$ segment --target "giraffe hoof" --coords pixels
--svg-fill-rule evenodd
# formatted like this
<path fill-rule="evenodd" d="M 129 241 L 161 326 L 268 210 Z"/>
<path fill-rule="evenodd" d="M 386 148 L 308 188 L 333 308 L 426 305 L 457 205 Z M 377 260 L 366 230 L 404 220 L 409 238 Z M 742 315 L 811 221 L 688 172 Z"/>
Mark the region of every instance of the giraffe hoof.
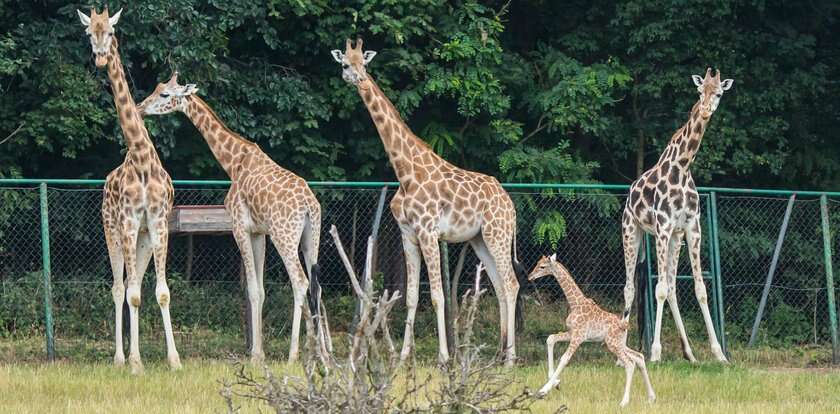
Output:
<path fill-rule="evenodd" d="M 129 361 L 131 368 L 131 374 L 134 375 L 142 375 L 144 372 L 144 367 L 142 363 L 138 357 L 138 359 L 134 359 L 130 358 Z"/>
<path fill-rule="evenodd" d="M 182 369 L 182 365 L 180 361 L 179 355 L 176 352 L 175 354 L 169 357 L 168 359 L 169 365 L 171 370 L 180 370 Z"/>
<path fill-rule="evenodd" d="M 651 348 L 650 361 L 653 362 L 659 362 L 661 359 L 661 345 L 654 344 Z"/>
<path fill-rule="evenodd" d="M 654 395 L 650 395 L 648 398 L 648 403 L 651 404 L 655 403 L 656 399 L 656 396 Z"/>
<path fill-rule="evenodd" d="M 125 356 L 122 354 L 115 354 L 114 359 L 114 365 L 118 367 L 121 367 L 125 365 Z"/>
<path fill-rule="evenodd" d="M 625 407 L 629 404 L 629 400 L 622 400 L 620 404 L 620 407 Z"/>
<path fill-rule="evenodd" d="M 256 353 L 251 355 L 250 363 L 254 366 L 261 366 L 264 364 L 265 358 L 263 354 L 261 353 Z"/>

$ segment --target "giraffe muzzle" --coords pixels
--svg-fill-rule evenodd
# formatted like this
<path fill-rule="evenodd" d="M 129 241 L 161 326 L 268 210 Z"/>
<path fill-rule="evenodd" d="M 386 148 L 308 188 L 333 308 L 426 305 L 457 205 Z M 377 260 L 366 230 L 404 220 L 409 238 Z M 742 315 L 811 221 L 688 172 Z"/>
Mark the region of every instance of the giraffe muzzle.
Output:
<path fill-rule="evenodd" d="M 107 55 L 103 53 L 101 54 L 97 53 L 95 56 L 95 65 L 98 67 L 103 67 L 107 65 Z"/>

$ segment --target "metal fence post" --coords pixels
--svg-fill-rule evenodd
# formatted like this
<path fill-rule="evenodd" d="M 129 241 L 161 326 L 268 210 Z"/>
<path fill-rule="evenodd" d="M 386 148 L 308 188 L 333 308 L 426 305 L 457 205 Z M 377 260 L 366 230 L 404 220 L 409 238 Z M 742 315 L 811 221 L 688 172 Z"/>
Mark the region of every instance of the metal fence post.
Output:
<path fill-rule="evenodd" d="M 710 263 L 712 267 L 712 276 L 715 288 L 713 292 L 716 304 L 715 311 L 718 321 L 718 327 L 717 332 L 718 340 L 722 348 L 723 353 L 728 356 L 728 349 L 727 340 L 725 332 L 725 322 L 723 292 L 719 235 L 719 223 L 717 209 L 717 195 L 715 191 L 709 193 L 710 210 L 711 216 L 710 240 L 712 251 L 712 255 Z"/>
<path fill-rule="evenodd" d="M 838 350 L 838 333 L 836 307 L 834 289 L 832 262 L 831 239 L 827 201 L 827 197 L 824 193 L 820 198 L 821 216 L 824 251 L 825 269 L 827 296 L 827 304 L 829 308 L 829 316 L 832 345 L 832 357 L 834 365 L 840 362 L 840 350 Z"/>
<path fill-rule="evenodd" d="M 48 202 L 47 183 L 41 183 L 39 188 L 40 208 L 40 223 L 42 254 L 44 301 L 46 345 L 48 360 L 53 361 L 55 358 L 54 333 L 51 286 L 51 266 L 49 233 Z"/>
<path fill-rule="evenodd" d="M 768 273 L 752 329 L 748 344 L 748 348 L 754 346 L 757 336 L 758 331 L 763 315 L 769 293 L 777 267 L 780 254 L 784 241 L 795 200 L 796 195 L 791 195 L 784 215 L 783 220 L 776 244 Z"/>

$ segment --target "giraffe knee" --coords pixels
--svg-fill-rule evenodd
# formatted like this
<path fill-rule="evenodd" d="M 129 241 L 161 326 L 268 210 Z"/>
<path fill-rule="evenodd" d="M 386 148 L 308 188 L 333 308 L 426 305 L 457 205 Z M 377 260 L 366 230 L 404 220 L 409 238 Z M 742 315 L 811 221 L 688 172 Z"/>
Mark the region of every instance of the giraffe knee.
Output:
<path fill-rule="evenodd" d="M 656 286 L 656 290 L 655 294 L 658 301 L 663 301 L 667 298 L 669 289 L 668 284 L 663 281 L 659 281 Z"/>
<path fill-rule="evenodd" d="M 167 286 L 164 285 L 157 288 L 156 296 L 158 304 L 162 307 L 168 307 L 170 300 L 170 294 L 169 290 Z"/>
<path fill-rule="evenodd" d="M 701 282 L 695 284 L 695 294 L 697 299 L 699 303 L 704 304 L 706 304 L 708 300 L 705 285 Z"/>
<path fill-rule="evenodd" d="M 134 285 L 130 284 L 127 290 L 128 303 L 134 307 L 141 307 L 141 295 L 139 286 Z"/>

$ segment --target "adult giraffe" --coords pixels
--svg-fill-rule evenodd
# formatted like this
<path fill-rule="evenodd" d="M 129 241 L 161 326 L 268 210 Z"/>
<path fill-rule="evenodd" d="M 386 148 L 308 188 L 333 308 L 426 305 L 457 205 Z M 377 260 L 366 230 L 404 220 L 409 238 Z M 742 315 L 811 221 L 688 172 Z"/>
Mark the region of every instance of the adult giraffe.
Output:
<path fill-rule="evenodd" d="M 77 10 L 79 17 L 89 36 L 97 67 L 107 67 L 119 121 L 128 149 L 123 163 L 106 177 L 101 213 L 113 276 L 112 295 L 115 307 L 115 331 L 116 349 L 114 361 L 117 366 L 125 363 L 122 335 L 122 307 L 127 295 L 130 313 L 130 339 L 129 362 L 132 374 L 140 374 L 143 370 L 139 349 L 139 309 L 141 302 L 141 284 L 151 256 L 155 258 L 156 296 L 163 318 L 169 366 L 173 369 L 181 369 L 181 364 L 174 340 L 169 310 L 170 294 L 166 281 L 166 264 L 168 240 L 168 226 L 167 217 L 172 208 L 174 192 L 170 177 L 163 167 L 135 105 L 127 84 L 114 31 L 122 10 L 110 17 L 107 8 L 99 14 L 92 8 L 90 17 Z M 127 289 L 124 284 L 123 271 L 127 274 Z"/>
<path fill-rule="evenodd" d="M 689 252 L 696 296 L 706 325 L 712 352 L 719 361 L 727 362 L 718 341 L 708 308 L 708 297 L 701 270 L 700 253 L 701 234 L 699 204 L 699 196 L 689 169 L 695 158 L 708 122 L 717 108 L 723 92 L 731 88 L 733 80 L 728 78 L 721 83 L 719 70 L 713 77 L 709 67 L 704 78 L 693 74 L 693 79 L 700 96 L 690 112 L 688 122 L 676 132 L 657 163 L 633 183 L 624 210 L 622 223 L 626 273 L 624 321 L 628 319 L 635 294 L 635 270 L 638 253 L 644 231 L 655 235 L 658 271 L 658 280 L 655 292 L 657 302 L 656 321 L 650 361 L 658 361 L 661 356 L 660 334 L 662 321 L 663 305 L 667 299 L 681 339 L 685 357 L 692 362 L 696 361 L 688 341 L 677 303 L 676 288 L 676 274 L 681 240 L 685 237 Z"/>
<path fill-rule="evenodd" d="M 240 251 L 247 278 L 247 292 L 251 307 L 251 359 L 258 364 L 264 359 L 262 344 L 262 308 L 265 294 L 263 281 L 265 257 L 265 235 L 269 235 L 285 266 L 293 289 L 294 301 L 291 345 L 289 353 L 289 363 L 298 359 L 301 311 L 313 314 L 318 322 L 319 354 L 324 359 L 332 349 L 324 320 L 320 319 L 320 287 L 317 280 L 321 216 L 320 204 L 304 179 L 278 165 L 254 143 L 249 141 L 227 128 L 206 102 L 196 95 L 197 89 L 195 84 L 178 85 L 176 71 L 168 82 L 160 84 L 138 107 L 141 115 L 159 115 L 179 111 L 185 114 L 201 133 L 215 157 L 233 182 L 225 200 L 225 207 L 232 219 L 233 234 Z M 307 289 L 310 289 L 310 308 L 304 308 Z M 303 270 L 298 254 L 299 248 L 302 252 L 307 271 Z M 307 330 L 313 329 L 311 320 L 307 317 Z"/>
<path fill-rule="evenodd" d="M 439 156 L 409 129 L 394 106 L 366 71 L 366 66 L 375 55 L 374 51 L 362 51 L 362 39 L 357 39 L 356 48 L 348 38 L 345 53 L 335 49 L 331 52 L 334 58 L 343 68 L 342 78 L 349 83 L 355 85 L 376 126 L 400 185 L 390 204 L 391 211 L 401 230 L 407 273 L 406 301 L 408 310 L 401 359 L 407 358 L 413 345 L 413 326 L 419 294 L 419 277 L 422 251 L 430 281 L 432 302 L 436 312 L 440 361 L 447 361 L 449 357 L 444 326 L 444 302 L 441 277 L 439 241 L 454 242 L 468 241 L 487 270 L 499 302 L 502 345 L 506 353 L 506 365 L 511 366 L 515 359 L 515 311 L 519 285 L 514 265 L 518 266 L 515 250 L 516 213 L 512 200 L 495 178 L 456 167 Z"/>

